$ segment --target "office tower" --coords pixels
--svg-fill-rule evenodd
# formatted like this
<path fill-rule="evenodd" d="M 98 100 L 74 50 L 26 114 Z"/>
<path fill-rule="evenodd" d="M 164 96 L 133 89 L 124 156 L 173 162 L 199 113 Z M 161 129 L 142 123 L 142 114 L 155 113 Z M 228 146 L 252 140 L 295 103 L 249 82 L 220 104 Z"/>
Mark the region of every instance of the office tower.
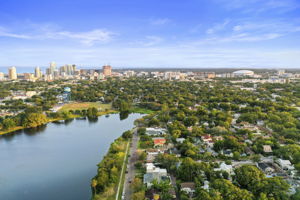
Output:
<path fill-rule="evenodd" d="M 15 67 L 13 67 L 9 68 L 8 76 L 10 78 L 8 79 L 15 80 L 17 79 L 17 75 L 16 68 Z"/>
<path fill-rule="evenodd" d="M 68 75 L 72 75 L 73 73 L 73 66 L 70 64 L 68 64 L 67 67 L 67 73 Z"/>
<path fill-rule="evenodd" d="M 55 69 L 56 71 L 56 63 L 55 62 L 51 62 L 50 65 L 49 70 L 49 74 L 52 74 L 53 76 Z"/>
<path fill-rule="evenodd" d="M 60 70 L 60 75 L 64 76 L 65 75 L 74 75 L 76 69 L 76 65 L 67 64 L 65 65 L 60 67 L 59 72 Z"/>
<path fill-rule="evenodd" d="M 67 70 L 66 67 L 66 65 L 62 66 L 59 68 L 60 75 L 65 75 Z"/>
<path fill-rule="evenodd" d="M 111 76 L 112 74 L 112 67 L 109 65 L 104 65 L 102 69 L 103 69 L 103 72 L 104 76 Z"/>
<path fill-rule="evenodd" d="M 71 74 L 75 74 L 76 69 L 76 65 L 74 64 L 73 63 L 72 68 L 73 73 Z"/>
<path fill-rule="evenodd" d="M 47 68 L 46 71 L 46 75 L 51 75 L 50 68 Z"/>
<path fill-rule="evenodd" d="M 40 78 L 42 77 L 42 73 L 39 67 L 36 67 L 35 70 L 35 78 L 39 79 Z"/>
<path fill-rule="evenodd" d="M 34 75 L 31 73 L 24 73 L 24 79 L 28 81 L 34 81 L 35 79 L 34 80 Z"/>

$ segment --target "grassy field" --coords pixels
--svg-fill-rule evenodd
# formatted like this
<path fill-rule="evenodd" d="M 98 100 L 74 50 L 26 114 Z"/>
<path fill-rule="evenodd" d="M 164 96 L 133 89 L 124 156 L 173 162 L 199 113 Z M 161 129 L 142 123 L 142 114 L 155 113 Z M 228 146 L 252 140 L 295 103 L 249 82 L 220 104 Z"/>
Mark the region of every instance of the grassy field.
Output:
<path fill-rule="evenodd" d="M 154 111 L 147 109 L 139 107 L 134 107 L 129 111 L 133 113 L 147 114 L 151 114 L 155 112 L 156 111 Z"/>
<path fill-rule="evenodd" d="M 105 109 L 106 109 L 110 110 L 111 108 L 111 104 L 103 104 L 96 102 L 77 102 L 73 103 L 66 104 L 58 111 L 62 111 L 77 110 L 82 110 L 90 108 L 95 107 L 98 109 L 102 109 L 100 110 L 105 111 Z"/>

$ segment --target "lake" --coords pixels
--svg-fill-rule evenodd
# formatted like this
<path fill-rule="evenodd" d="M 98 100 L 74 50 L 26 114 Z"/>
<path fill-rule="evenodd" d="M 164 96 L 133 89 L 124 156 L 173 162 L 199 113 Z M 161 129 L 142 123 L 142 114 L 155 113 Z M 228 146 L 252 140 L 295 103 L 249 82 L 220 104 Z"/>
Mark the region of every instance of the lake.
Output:
<path fill-rule="evenodd" d="M 96 175 L 97 169 L 97 165 L 106 153 L 111 143 L 120 136 L 123 132 L 132 128 L 135 120 L 143 116 L 140 114 L 130 114 L 127 119 L 121 120 L 119 114 L 112 114 L 108 117 L 102 116 L 93 121 L 78 119 L 70 120 L 64 123 L 50 123 L 44 126 L 34 129 L 23 130 L 12 134 L 5 135 L 0 137 L 0 200 L 87 200 L 91 198 L 90 180 Z"/>

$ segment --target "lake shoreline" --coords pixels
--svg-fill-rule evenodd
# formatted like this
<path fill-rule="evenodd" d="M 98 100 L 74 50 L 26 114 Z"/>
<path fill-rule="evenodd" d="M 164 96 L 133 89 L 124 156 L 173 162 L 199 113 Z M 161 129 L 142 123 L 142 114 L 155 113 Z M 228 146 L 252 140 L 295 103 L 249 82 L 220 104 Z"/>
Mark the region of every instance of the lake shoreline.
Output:
<path fill-rule="evenodd" d="M 74 119 L 83 117 L 87 117 L 82 115 L 75 115 L 74 113 L 71 117 L 65 118 L 47 118 L 47 122 L 41 125 L 40 126 L 42 126 L 52 122 L 63 120 Z M 28 127 L 19 126 L 15 127 L 11 129 L 3 131 L 0 131 L 0 138 L 3 135 L 10 134 L 8 133 L 13 133 L 13 132 L 27 129 L 39 127 L 39 126 L 34 127 Z M 109 114 L 116 114 L 120 112 L 113 110 L 108 110 L 110 111 L 106 111 L 100 112 L 100 114 L 96 117 L 98 117 Z"/>
<path fill-rule="evenodd" d="M 109 117 L 104 115 L 100 116 L 98 120 L 90 120 L 86 117 L 73 119 L 51 123 L 47 125 L 18 132 L 0 138 L 0 147 L 2 154 L 0 155 L 3 165 L 0 170 L 0 179 L 7 180 L 0 190 L 0 199 L 28 199 L 35 199 L 44 193 L 47 197 L 45 200 L 58 199 L 72 199 L 77 200 L 84 199 L 88 199 L 92 197 L 90 181 L 97 173 L 97 163 L 101 162 L 107 155 L 109 147 L 119 139 L 124 131 L 131 130 L 134 126 L 135 121 L 145 115 L 137 114 L 129 114 L 128 118 L 124 119 L 118 114 L 110 114 Z"/>
<path fill-rule="evenodd" d="M 67 118 L 51 118 L 49 119 L 47 118 L 48 121 L 40 126 L 45 125 L 49 123 L 61 120 L 75 119 L 78 118 L 87 117 L 87 116 L 72 114 L 72 116 Z M 3 131 L 0 131 L 0 137 L 3 135 L 9 134 L 14 132 L 30 128 L 37 128 L 35 127 L 28 127 L 18 126 L 11 129 Z M 129 114 L 133 113 L 146 114 L 150 114 L 154 112 L 154 111 L 147 109 L 139 108 L 135 108 L 131 110 L 130 109 Z M 120 113 L 119 111 L 113 110 L 110 110 L 106 111 L 102 111 L 98 113 L 97 117 L 104 116 L 102 115 L 115 114 Z"/>

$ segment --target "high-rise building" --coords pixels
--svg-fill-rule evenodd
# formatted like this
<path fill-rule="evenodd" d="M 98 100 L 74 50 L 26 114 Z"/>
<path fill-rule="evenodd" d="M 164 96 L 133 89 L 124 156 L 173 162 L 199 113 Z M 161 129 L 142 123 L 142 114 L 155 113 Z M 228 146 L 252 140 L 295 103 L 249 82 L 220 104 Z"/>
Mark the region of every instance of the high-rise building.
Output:
<path fill-rule="evenodd" d="M 24 73 L 24 79 L 28 81 L 34 81 L 35 79 L 34 80 L 34 75 L 31 73 Z"/>
<path fill-rule="evenodd" d="M 75 74 L 76 69 L 76 65 L 74 63 L 72 66 L 72 74 Z"/>
<path fill-rule="evenodd" d="M 65 65 L 60 67 L 59 72 L 60 70 L 60 75 L 64 76 L 65 75 L 73 75 L 75 74 L 76 66 L 76 65 L 67 64 Z"/>
<path fill-rule="evenodd" d="M 40 79 L 42 77 L 42 73 L 39 67 L 36 67 L 35 70 L 35 78 Z"/>
<path fill-rule="evenodd" d="M 52 61 L 50 64 L 49 70 L 49 74 L 53 75 L 55 70 L 56 70 L 56 63 Z"/>
<path fill-rule="evenodd" d="M 103 75 L 106 76 L 111 76 L 112 74 L 112 67 L 109 65 L 104 65 L 102 69 L 103 69 Z"/>
<path fill-rule="evenodd" d="M 9 68 L 8 76 L 10 78 L 8 79 L 15 80 L 17 79 L 17 75 L 16 68 L 15 67 L 13 67 Z"/>

